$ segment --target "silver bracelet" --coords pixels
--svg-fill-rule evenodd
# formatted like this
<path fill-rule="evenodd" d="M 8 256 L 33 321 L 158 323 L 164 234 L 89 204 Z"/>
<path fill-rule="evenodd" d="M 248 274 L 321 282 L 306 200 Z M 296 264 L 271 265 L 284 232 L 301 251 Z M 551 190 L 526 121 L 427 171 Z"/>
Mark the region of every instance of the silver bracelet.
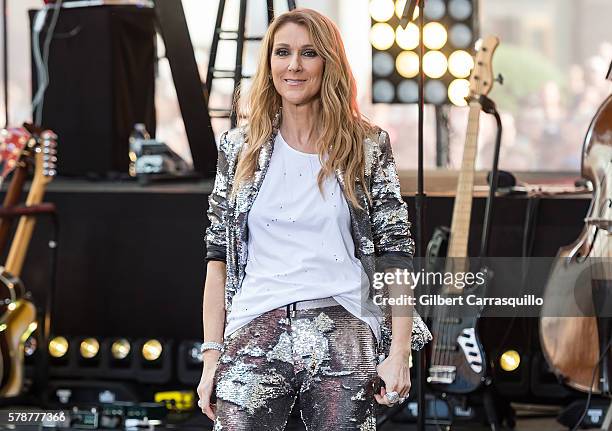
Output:
<path fill-rule="evenodd" d="M 207 342 L 203 342 L 200 349 L 200 352 L 203 353 L 207 350 L 216 350 L 223 353 L 224 351 L 224 345 L 220 343 L 211 341 Z"/>

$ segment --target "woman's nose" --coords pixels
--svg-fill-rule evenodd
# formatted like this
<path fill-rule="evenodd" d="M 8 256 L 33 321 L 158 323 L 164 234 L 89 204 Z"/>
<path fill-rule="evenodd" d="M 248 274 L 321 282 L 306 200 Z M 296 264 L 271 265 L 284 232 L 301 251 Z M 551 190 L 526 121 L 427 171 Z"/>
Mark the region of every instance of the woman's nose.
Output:
<path fill-rule="evenodd" d="M 294 55 L 293 57 L 292 55 L 291 61 L 288 68 L 290 72 L 291 71 L 298 71 L 302 69 L 300 62 L 299 55 Z"/>

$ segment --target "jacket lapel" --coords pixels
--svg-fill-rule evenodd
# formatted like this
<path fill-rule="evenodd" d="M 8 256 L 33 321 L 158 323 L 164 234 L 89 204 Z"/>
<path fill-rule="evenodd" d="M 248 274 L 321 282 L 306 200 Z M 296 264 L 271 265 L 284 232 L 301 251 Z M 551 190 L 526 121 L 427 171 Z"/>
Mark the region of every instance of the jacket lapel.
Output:
<path fill-rule="evenodd" d="M 242 183 L 236 195 L 235 212 L 235 222 L 237 227 L 238 239 L 237 250 L 239 263 L 246 264 L 246 246 L 248 238 L 248 231 L 247 224 L 248 214 L 256 198 L 264 179 L 271 160 L 274 144 L 277 132 L 275 130 L 270 138 L 259 150 L 257 167 L 252 178 Z"/>

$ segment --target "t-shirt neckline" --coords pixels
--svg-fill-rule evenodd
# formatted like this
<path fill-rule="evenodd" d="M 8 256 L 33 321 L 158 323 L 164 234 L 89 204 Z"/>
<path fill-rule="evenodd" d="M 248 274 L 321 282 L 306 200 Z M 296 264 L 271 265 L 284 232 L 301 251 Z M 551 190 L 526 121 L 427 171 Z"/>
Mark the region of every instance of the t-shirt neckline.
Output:
<path fill-rule="evenodd" d="M 287 148 L 291 151 L 299 155 L 305 156 L 308 157 L 317 157 L 318 159 L 318 153 L 308 153 L 300 151 L 294 148 L 288 144 L 282 136 L 282 135 L 279 129 L 278 131 L 278 135 L 280 139 L 286 148 Z"/>

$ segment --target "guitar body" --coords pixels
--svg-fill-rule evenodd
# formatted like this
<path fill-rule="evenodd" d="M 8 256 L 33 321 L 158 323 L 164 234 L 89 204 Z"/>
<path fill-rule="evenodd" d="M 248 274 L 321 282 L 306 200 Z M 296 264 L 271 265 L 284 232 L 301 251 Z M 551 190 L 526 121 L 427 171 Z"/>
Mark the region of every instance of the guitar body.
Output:
<path fill-rule="evenodd" d="M 36 309 L 33 303 L 27 300 L 22 300 L 17 303 L 17 307 L 8 314 L 6 321 L 6 329 L 0 333 L 2 338 L 0 346 L 8 348 L 8 355 L 3 351 L 1 356 L 3 360 L 8 356 L 8 362 L 4 362 L 3 365 L 0 392 L 0 397 L 13 397 L 17 396 L 22 392 L 23 386 L 23 368 L 24 344 L 27 339 L 36 328 Z"/>
<path fill-rule="evenodd" d="M 464 394 L 476 391 L 482 384 L 487 373 L 485 352 L 477 331 L 478 319 L 482 311 L 481 307 L 464 305 L 461 307 L 462 315 L 450 315 L 440 307 L 434 307 L 432 315 L 433 328 L 432 332 L 436 348 L 432 354 L 432 365 L 430 371 L 429 384 L 438 391 L 459 394 Z M 426 258 L 428 263 L 428 271 L 442 271 L 445 269 L 440 264 L 448 251 L 450 230 L 446 227 L 437 227 L 428 245 Z M 461 295 L 465 296 L 473 294 L 479 297 L 483 297 L 486 290 L 486 284 L 466 287 Z M 443 287 L 435 286 L 433 292 L 438 291 Z"/>
<path fill-rule="evenodd" d="M 2 267 L 0 267 L 0 323 L 3 322 L 7 314 L 12 307 L 14 307 L 18 300 L 22 299 L 26 292 L 25 287 L 19 278 L 13 276 Z"/>

